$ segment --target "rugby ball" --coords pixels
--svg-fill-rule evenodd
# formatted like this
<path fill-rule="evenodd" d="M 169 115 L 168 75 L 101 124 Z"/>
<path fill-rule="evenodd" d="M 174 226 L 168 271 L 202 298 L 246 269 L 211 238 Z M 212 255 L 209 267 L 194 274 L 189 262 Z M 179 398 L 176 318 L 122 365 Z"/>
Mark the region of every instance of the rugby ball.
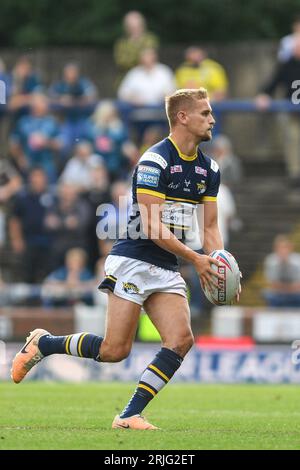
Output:
<path fill-rule="evenodd" d="M 217 279 L 218 287 L 212 286 L 212 293 L 205 287 L 204 292 L 207 298 L 212 304 L 219 305 L 231 305 L 239 291 L 240 283 L 240 270 L 237 262 L 233 256 L 226 250 L 214 250 L 209 256 L 219 261 L 220 265 L 219 267 L 213 264 L 211 265 L 213 270 L 224 276 L 224 279 Z"/>

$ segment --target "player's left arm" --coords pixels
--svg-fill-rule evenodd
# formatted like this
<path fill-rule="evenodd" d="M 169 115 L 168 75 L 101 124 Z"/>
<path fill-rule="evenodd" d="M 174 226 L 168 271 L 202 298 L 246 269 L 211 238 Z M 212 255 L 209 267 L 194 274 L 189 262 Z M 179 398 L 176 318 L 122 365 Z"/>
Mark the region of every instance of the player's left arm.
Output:
<path fill-rule="evenodd" d="M 219 229 L 218 222 L 218 212 L 217 201 L 204 201 L 204 232 L 203 249 L 206 254 L 210 254 L 213 250 L 224 249 L 223 239 Z"/>

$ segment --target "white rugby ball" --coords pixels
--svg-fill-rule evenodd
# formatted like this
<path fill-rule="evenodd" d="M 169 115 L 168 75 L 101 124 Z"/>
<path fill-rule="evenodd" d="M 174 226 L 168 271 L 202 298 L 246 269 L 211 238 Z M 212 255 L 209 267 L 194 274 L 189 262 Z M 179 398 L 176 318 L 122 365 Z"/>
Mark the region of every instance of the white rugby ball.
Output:
<path fill-rule="evenodd" d="M 219 305 L 230 305 L 234 300 L 239 291 L 240 281 L 240 270 L 237 262 L 233 256 L 226 250 L 214 250 L 209 256 L 216 259 L 220 263 L 219 267 L 213 264 L 211 266 L 215 271 L 224 276 L 224 280 L 215 278 L 218 284 L 218 288 L 212 285 L 212 293 L 205 287 L 204 292 L 207 298 L 212 304 Z"/>

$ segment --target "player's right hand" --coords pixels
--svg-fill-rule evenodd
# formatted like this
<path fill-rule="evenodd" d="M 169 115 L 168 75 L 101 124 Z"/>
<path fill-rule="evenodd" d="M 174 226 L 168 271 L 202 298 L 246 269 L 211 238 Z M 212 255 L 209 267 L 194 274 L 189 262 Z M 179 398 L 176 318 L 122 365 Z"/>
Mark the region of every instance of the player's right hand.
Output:
<path fill-rule="evenodd" d="M 215 259 L 209 256 L 205 255 L 198 255 L 197 259 L 194 263 L 195 269 L 199 276 L 202 289 L 206 288 L 210 291 L 212 291 L 213 287 L 218 287 L 217 279 L 215 278 L 223 279 L 223 275 L 222 275 L 217 272 L 212 268 L 211 264 L 218 266 L 221 264 Z"/>

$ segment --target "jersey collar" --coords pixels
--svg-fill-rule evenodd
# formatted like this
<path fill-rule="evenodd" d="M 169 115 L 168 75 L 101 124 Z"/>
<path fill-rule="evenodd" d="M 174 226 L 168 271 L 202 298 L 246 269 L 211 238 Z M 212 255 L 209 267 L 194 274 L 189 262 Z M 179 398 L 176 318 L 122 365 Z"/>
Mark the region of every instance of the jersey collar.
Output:
<path fill-rule="evenodd" d="M 171 142 L 177 151 L 179 157 L 185 161 L 194 161 L 197 157 L 197 150 L 196 153 L 194 155 L 190 156 L 186 155 L 182 153 L 177 145 L 174 141 L 169 135 L 168 138 Z"/>

